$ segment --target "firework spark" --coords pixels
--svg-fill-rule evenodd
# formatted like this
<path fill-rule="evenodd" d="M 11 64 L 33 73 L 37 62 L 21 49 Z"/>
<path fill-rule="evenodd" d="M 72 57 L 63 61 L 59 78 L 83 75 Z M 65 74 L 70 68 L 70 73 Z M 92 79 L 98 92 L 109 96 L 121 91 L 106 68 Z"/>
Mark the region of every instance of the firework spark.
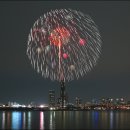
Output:
<path fill-rule="evenodd" d="M 95 66 L 100 54 L 101 48 L 101 39 L 98 28 L 97 27 L 94 21 L 87 15 L 86 15 L 79 11 L 68 9 L 61 9 L 57 10 L 52 10 L 48 12 L 42 16 L 36 21 L 31 29 L 28 37 L 27 54 L 30 61 L 34 69 L 36 69 L 38 73 L 41 73 L 45 78 L 49 78 L 52 80 L 57 80 L 59 81 L 63 79 L 66 81 L 70 81 L 76 78 L 78 79 L 80 77 L 85 75 Z"/>

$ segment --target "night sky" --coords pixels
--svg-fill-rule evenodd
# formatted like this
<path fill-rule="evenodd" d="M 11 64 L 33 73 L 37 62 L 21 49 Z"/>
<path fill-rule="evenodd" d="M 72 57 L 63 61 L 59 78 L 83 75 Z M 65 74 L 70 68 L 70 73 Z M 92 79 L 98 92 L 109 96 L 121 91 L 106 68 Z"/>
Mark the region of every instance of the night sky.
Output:
<path fill-rule="evenodd" d="M 15 101 L 21 103 L 29 103 L 33 101 L 36 103 L 48 103 L 48 91 L 53 88 L 56 92 L 56 96 L 60 95 L 59 94 L 59 83 L 55 81 L 52 82 L 50 79 L 45 79 L 33 69 L 29 60 L 26 54 L 27 43 L 28 35 L 32 26 L 37 19 L 43 14 L 52 9 L 67 8 L 78 10 L 86 14 L 90 15 L 95 22 L 97 24 L 102 37 L 102 49 L 100 57 L 94 69 L 85 76 L 77 80 L 72 81 L 66 84 L 66 88 L 69 96 L 70 102 L 74 102 L 75 97 L 78 96 L 82 98 L 84 102 L 89 101 L 94 98 L 110 97 L 113 98 L 119 97 L 123 97 L 128 100 L 130 100 L 130 13 L 130 2 L 125 1 L 111 2 L 113 1 L 107 2 L 103 1 L 93 2 L 86 1 L 60 2 L 56 1 L 52 2 L 51 1 L 41 2 L 23 2 L 18 2 L 0 2 L 0 103 L 6 103 L 9 101 Z"/>

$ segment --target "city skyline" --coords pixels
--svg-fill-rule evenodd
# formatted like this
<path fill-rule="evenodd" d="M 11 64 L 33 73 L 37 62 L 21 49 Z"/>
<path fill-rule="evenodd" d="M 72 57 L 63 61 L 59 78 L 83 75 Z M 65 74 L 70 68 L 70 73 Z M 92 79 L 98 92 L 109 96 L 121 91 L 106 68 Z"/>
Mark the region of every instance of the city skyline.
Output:
<path fill-rule="evenodd" d="M 0 102 L 0 106 L 3 107 L 9 107 L 7 106 L 12 107 L 10 106 L 15 107 L 20 107 L 20 106 L 24 107 L 26 106 L 31 107 L 35 107 L 35 106 L 43 108 L 44 107 L 52 108 L 55 107 L 61 108 L 65 108 L 68 106 L 66 105 L 71 105 L 71 104 L 77 107 L 78 107 L 77 104 L 79 105 L 83 105 L 84 106 L 86 104 L 91 105 L 89 104 L 94 105 L 98 105 L 103 103 L 107 104 L 108 103 L 112 103 L 114 105 L 130 105 L 130 100 L 127 99 L 123 97 L 118 97 L 114 98 L 108 97 L 97 98 L 93 98 L 90 100 L 85 100 L 80 97 L 75 97 L 74 101 L 72 102 L 69 101 L 71 100 L 65 99 L 65 101 L 63 105 L 62 104 L 62 96 L 61 94 L 57 96 L 55 94 L 55 90 L 49 90 L 48 95 L 48 101 L 47 103 L 41 102 L 43 103 L 33 102 L 33 101 L 26 103 L 22 103 L 19 101 L 13 100 L 15 101 L 8 100 L 8 102 Z"/>
<path fill-rule="evenodd" d="M 0 34 L 1 38 L 0 57 L 1 61 L 0 68 L 0 96 L 1 102 L 15 101 L 19 101 L 22 103 L 30 102 L 32 101 L 40 103 L 42 102 L 47 103 L 48 101 L 48 93 L 50 89 L 55 89 L 56 95 L 60 95 L 60 83 L 55 81 L 53 82 L 49 79 L 44 79 L 43 77 L 33 70 L 27 57 L 26 52 L 28 34 L 35 20 L 41 15 L 52 9 L 61 8 L 70 8 L 79 10 L 91 16 L 97 25 L 101 34 L 103 44 L 101 54 L 96 66 L 90 71 L 87 75 L 80 79 L 65 83 L 66 89 L 71 100 L 71 101 L 75 101 L 75 97 L 81 97 L 82 99 L 89 100 L 93 98 L 112 97 L 110 98 L 122 97 L 126 98 L 130 101 L 130 94 L 129 96 L 130 86 L 130 62 L 129 58 L 130 52 L 129 50 L 130 46 L 129 42 L 130 40 L 129 34 L 130 34 L 129 26 L 130 21 L 130 17 L 128 12 L 130 12 L 130 2 L 124 1 L 126 2 L 102 2 L 104 1 L 94 2 L 84 1 L 80 2 L 76 1 L 76 2 L 65 2 L 54 1 L 51 5 L 47 2 L 0 2 L 0 15 L 2 20 L 0 22 Z"/>

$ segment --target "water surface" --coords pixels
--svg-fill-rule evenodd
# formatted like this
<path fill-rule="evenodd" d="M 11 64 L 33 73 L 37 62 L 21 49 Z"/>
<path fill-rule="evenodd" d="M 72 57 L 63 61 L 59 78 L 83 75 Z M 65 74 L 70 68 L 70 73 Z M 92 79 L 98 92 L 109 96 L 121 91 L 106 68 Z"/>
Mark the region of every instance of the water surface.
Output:
<path fill-rule="evenodd" d="M 40 111 L 0 111 L 0 129 L 12 129 L 16 130 L 21 129 L 39 129 L 41 130 L 48 129 L 93 129 L 130 129 L 130 111 L 44 111 L 46 112 Z"/>

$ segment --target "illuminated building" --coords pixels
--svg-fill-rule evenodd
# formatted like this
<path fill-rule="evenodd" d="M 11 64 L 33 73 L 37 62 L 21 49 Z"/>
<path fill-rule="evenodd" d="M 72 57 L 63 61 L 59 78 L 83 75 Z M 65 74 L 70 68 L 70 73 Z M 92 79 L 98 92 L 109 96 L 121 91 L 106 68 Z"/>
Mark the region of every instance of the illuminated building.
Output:
<path fill-rule="evenodd" d="M 60 107 L 60 103 L 61 99 L 59 98 L 57 98 L 57 107 Z"/>
<path fill-rule="evenodd" d="M 75 100 L 76 104 L 76 107 L 80 107 L 81 105 L 82 100 L 78 97 L 77 96 Z"/>
<path fill-rule="evenodd" d="M 60 84 L 60 106 L 63 107 L 61 108 L 66 107 L 67 99 L 67 97 L 65 89 L 65 85 L 64 81 L 61 81 Z"/>
<path fill-rule="evenodd" d="M 55 105 L 55 91 L 53 90 L 49 90 L 49 107 L 54 107 Z"/>
<path fill-rule="evenodd" d="M 124 98 L 117 98 L 116 100 L 116 104 L 119 105 L 121 105 L 122 103 L 122 105 L 127 103 L 125 102 Z"/>

